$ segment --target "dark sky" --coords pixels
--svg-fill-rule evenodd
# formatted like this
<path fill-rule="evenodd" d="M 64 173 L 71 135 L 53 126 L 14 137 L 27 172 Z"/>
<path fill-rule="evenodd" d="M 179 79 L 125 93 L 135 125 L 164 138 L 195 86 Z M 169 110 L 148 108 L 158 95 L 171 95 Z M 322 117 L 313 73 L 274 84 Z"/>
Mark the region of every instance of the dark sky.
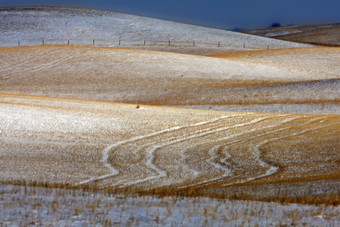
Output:
<path fill-rule="evenodd" d="M 52 5 L 73 6 L 89 8 L 102 9 L 146 16 L 151 17 L 171 20 L 181 22 L 225 29 L 231 29 L 236 27 L 245 28 L 257 28 L 266 27 L 273 22 L 278 22 L 284 25 L 293 23 L 298 24 L 329 23 L 340 22 L 340 0 L 0 0 L 0 6 L 29 5 Z"/>

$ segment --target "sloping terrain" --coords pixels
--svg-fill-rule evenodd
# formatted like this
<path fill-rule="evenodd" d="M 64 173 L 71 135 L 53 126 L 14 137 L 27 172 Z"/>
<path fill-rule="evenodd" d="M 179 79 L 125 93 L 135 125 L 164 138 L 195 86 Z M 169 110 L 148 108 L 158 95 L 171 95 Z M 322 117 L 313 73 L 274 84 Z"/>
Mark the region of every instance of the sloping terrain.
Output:
<path fill-rule="evenodd" d="M 218 55 L 219 58 L 130 49 L 81 47 L 22 47 L 18 48 L 4 48 L 0 50 L 0 92 L 5 93 L 25 94 L 119 102 L 189 107 L 207 109 L 228 110 L 228 105 L 233 105 L 233 111 L 237 105 L 241 109 L 246 107 L 249 111 L 272 112 L 286 112 L 280 105 L 294 105 L 290 111 L 301 113 L 339 113 L 340 71 L 338 64 L 340 60 L 340 50 L 336 48 L 329 48 L 293 49 L 272 51 L 236 53 L 232 55 Z M 297 57 L 301 61 L 294 61 Z"/>
<path fill-rule="evenodd" d="M 52 7 L 2 7 L 0 10 L 0 46 L 17 46 L 19 41 L 24 45 L 41 45 L 44 38 L 46 45 L 52 44 L 67 45 L 70 39 L 70 45 L 93 45 L 93 40 L 96 40 L 96 45 L 111 46 L 118 46 L 119 39 L 125 47 L 135 47 L 188 53 L 207 54 L 219 53 L 229 51 L 241 50 L 245 48 L 254 49 L 281 48 L 302 47 L 307 45 L 283 41 L 234 32 L 215 29 L 161 20 L 113 12 L 95 10 L 74 8 Z M 172 43 L 177 43 L 172 47 L 167 47 L 169 39 Z M 188 47 L 188 43 L 192 45 L 193 41 L 200 45 Z M 146 39 L 148 47 L 141 45 Z"/>
<path fill-rule="evenodd" d="M 247 113 L 189 110 L 159 107 L 116 104 L 100 102 L 18 95 L 0 94 L 0 130 L 1 136 L 0 145 L 0 179 L 7 183 L 24 183 L 35 185 L 68 185 L 72 187 L 90 188 L 114 191 L 165 194 L 204 195 L 213 197 L 242 198 L 262 200 L 303 200 L 309 202 L 328 203 L 338 202 L 339 188 L 339 155 L 340 115 L 308 115 Z"/>
<path fill-rule="evenodd" d="M 331 72 L 335 72 L 339 66 L 340 58 L 340 48 L 332 47 L 316 47 L 312 48 L 295 48 L 272 50 L 248 51 L 220 54 L 210 56 L 217 57 L 232 60 L 242 61 L 252 63 L 259 63 L 274 66 L 279 68 L 282 70 L 292 70 L 297 69 L 309 73 L 313 73 L 322 75 L 326 75 Z M 340 77 L 339 71 L 338 73 L 338 77 Z"/>
<path fill-rule="evenodd" d="M 311 25 L 297 26 L 293 26 L 281 27 L 258 29 L 242 31 L 243 33 L 257 35 L 265 37 L 275 38 L 277 39 L 295 42 L 307 43 L 311 44 L 331 46 L 340 46 L 340 23 L 336 23 L 332 24 Z"/>
<path fill-rule="evenodd" d="M 340 48 L 325 48 L 250 35 L 106 11 L 59 7 L 0 7 L 0 48 L 0 76 L 0 225 L 77 225 L 99 223 L 106 225 L 183 225 L 187 223 L 201 225 L 212 223 L 219 225 L 338 225 L 340 197 L 340 67 Z M 336 42 L 336 33 L 330 37 L 330 29 L 336 30 L 336 26 L 318 33 L 322 42 L 328 37 L 330 42 Z M 319 37 L 306 28 L 304 34 Z M 300 204 L 282 204 L 273 202 L 296 203 Z M 235 199 L 256 201 L 231 201 Z"/>

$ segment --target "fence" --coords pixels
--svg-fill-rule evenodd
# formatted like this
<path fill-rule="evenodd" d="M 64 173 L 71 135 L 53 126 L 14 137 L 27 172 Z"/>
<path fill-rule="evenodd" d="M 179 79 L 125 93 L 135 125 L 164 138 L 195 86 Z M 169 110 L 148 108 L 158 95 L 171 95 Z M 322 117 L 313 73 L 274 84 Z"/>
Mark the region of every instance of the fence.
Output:
<path fill-rule="evenodd" d="M 211 42 L 200 43 L 193 40 L 190 42 L 177 41 L 173 40 L 161 41 L 150 41 L 146 39 L 138 41 L 116 40 L 110 40 L 94 39 L 90 40 L 70 39 L 42 39 L 38 40 L 30 40 L 8 41 L 0 41 L 0 47 L 28 46 L 86 46 L 119 47 L 141 47 L 145 46 L 152 47 L 166 47 L 164 46 L 173 47 L 201 47 L 203 46 L 213 48 L 222 48 L 255 49 L 270 49 L 270 45 L 253 45 L 245 43 L 233 43 L 223 42 L 219 41 L 215 43 Z"/>

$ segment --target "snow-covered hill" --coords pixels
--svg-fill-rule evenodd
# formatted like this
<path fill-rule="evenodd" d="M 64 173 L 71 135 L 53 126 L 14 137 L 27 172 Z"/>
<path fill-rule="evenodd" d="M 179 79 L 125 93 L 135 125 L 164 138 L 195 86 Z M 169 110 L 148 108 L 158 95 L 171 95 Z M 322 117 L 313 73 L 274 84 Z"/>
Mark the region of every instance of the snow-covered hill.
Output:
<path fill-rule="evenodd" d="M 308 45 L 289 42 L 234 32 L 180 23 L 114 12 L 75 8 L 53 7 L 40 7 L 4 7 L 0 8 L 0 46 L 17 46 L 19 40 L 22 45 L 41 45 L 41 40 L 43 39 L 52 44 L 65 44 L 71 39 L 72 45 L 92 45 L 94 39 L 103 46 L 110 46 L 117 45 L 117 40 L 141 42 L 145 40 L 148 42 L 168 42 L 169 40 L 174 43 L 193 43 L 193 39 L 198 44 L 202 43 L 207 44 L 219 44 L 231 47 L 259 49 L 276 48 L 303 47 Z"/>

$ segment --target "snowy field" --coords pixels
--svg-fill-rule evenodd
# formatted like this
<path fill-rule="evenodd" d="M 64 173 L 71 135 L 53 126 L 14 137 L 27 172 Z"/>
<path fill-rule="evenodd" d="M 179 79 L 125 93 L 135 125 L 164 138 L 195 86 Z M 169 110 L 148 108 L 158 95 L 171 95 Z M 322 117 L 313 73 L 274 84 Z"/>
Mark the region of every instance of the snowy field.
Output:
<path fill-rule="evenodd" d="M 193 41 L 198 44 L 213 44 L 215 47 L 219 43 L 227 49 L 245 49 L 243 48 L 255 49 L 305 47 L 309 45 L 294 43 L 234 32 L 179 23 L 113 12 L 74 8 L 40 7 L 36 8 L 24 7 L 22 8 L 0 8 L 0 46 L 17 46 L 19 40 L 21 45 L 42 45 L 42 39 L 46 40 L 46 44 L 50 44 L 67 45 L 69 39 L 72 45 L 93 45 L 93 40 L 97 40 L 97 45 L 108 46 L 117 46 L 119 41 L 123 41 L 136 42 L 129 45 L 125 43 L 125 46 L 134 47 L 138 44 L 144 43 L 144 39 L 148 42 L 154 42 L 167 43 L 169 40 L 174 43 L 193 43 Z"/>
<path fill-rule="evenodd" d="M 123 225 L 157 226 L 161 225 L 168 226 L 227 226 L 280 226 L 284 225 L 305 226 L 339 226 L 340 207 L 291 204 L 269 203 L 250 201 L 236 201 L 202 198 L 169 197 L 139 196 L 130 196 L 100 193 L 80 190 L 56 189 L 22 186 L 0 185 L 0 224 L 10 226 L 26 226 L 32 224 L 36 225 L 69 226 L 100 226 Z"/>
<path fill-rule="evenodd" d="M 0 56 L 0 226 L 121 226 L 334 226 L 340 226 L 340 168 L 339 164 L 340 106 L 340 49 L 319 47 L 245 34 L 143 17 L 119 13 L 86 9 L 55 7 L 16 7 L 12 8 L 0 8 Z M 290 35 L 284 31 L 274 35 Z"/>
<path fill-rule="evenodd" d="M 263 104 L 241 105 L 176 105 L 171 107 L 186 108 L 206 110 L 231 111 L 244 112 L 255 112 L 278 113 L 292 113 L 299 114 L 297 113 L 320 114 L 340 114 L 340 105 L 337 103 L 328 102 L 330 103 L 316 104 Z"/>
<path fill-rule="evenodd" d="M 179 106 L 220 110 L 243 110 L 265 112 L 335 114 L 339 113 L 340 80 L 339 78 L 340 68 L 336 66 L 340 57 L 340 51 L 335 48 L 303 48 L 284 51 L 269 51 L 269 55 L 278 61 L 271 61 L 266 55 L 266 51 L 240 53 L 215 57 L 207 57 L 155 51 L 114 48 L 72 47 L 44 47 L 1 48 L 0 53 L 0 93 L 24 94 L 85 99 L 91 100 L 158 105 Z M 300 58 L 302 62 L 294 63 L 293 58 Z M 284 104 L 290 104 L 290 109 L 281 108 Z M 239 105 L 238 109 L 232 106 Z M 324 55 L 320 60 L 319 55 Z"/>
<path fill-rule="evenodd" d="M 8 95 L 0 94 L 0 132 L 1 136 L 0 145 L 0 179 L 8 183 L 22 183 L 53 186 L 63 184 L 76 187 L 127 192 L 135 192 L 171 195 L 182 194 L 229 198 L 236 197 L 275 201 L 279 200 L 309 201 L 329 204 L 338 201 L 336 196 L 339 192 L 339 184 L 338 175 L 340 167 L 336 164 L 339 159 L 338 150 L 340 145 L 338 140 L 340 119 L 338 115 L 267 114 L 261 113 L 210 111 L 149 106 L 141 106 L 104 102 L 19 95 Z M 315 185 L 317 179 L 329 179 L 322 182 Z M 271 189 L 266 188 L 267 185 L 272 185 Z M 246 186 L 238 188 L 241 183 Z M 254 187 L 259 184 L 264 187 Z"/>

